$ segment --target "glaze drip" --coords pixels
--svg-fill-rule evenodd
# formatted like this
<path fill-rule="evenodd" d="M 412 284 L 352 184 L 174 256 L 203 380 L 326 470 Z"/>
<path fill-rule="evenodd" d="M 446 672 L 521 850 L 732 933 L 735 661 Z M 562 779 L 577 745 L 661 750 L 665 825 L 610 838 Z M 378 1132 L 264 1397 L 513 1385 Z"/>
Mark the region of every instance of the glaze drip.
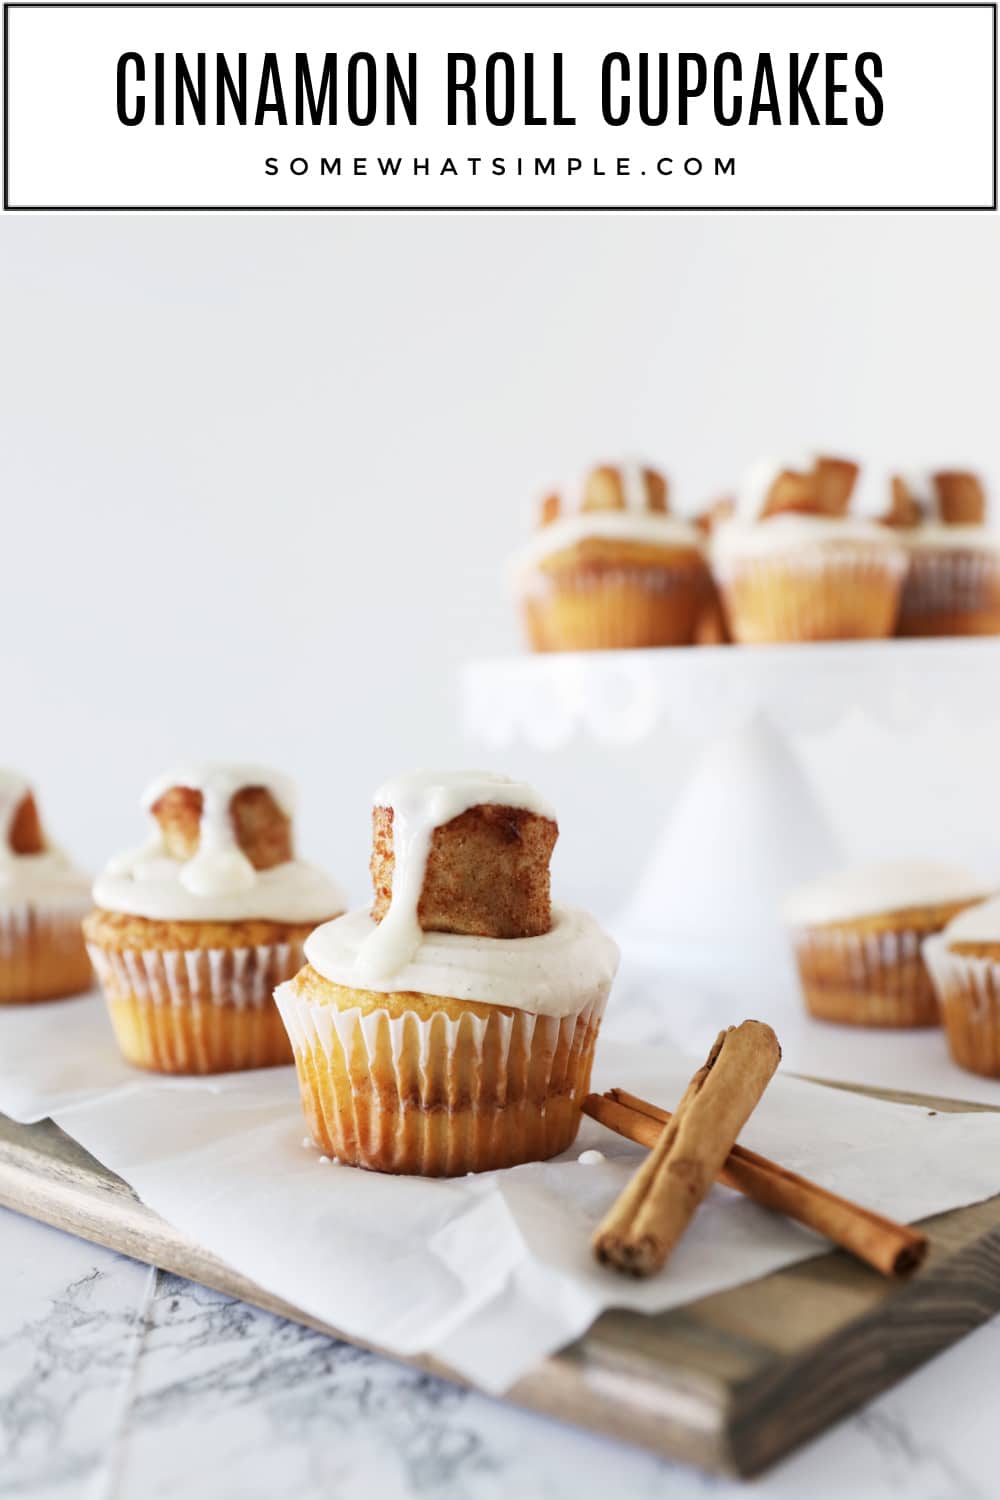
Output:
<path fill-rule="evenodd" d="M 517 808 L 554 820 L 554 813 L 529 785 L 489 772 L 444 772 L 424 770 L 405 774 L 384 784 L 375 792 L 375 806 L 393 810 L 393 852 L 394 860 L 392 898 L 388 912 L 360 946 L 356 956 L 356 976 L 363 985 L 371 986 L 399 972 L 413 957 L 424 938 L 417 914 L 434 831 L 473 807 L 490 803 Z"/>

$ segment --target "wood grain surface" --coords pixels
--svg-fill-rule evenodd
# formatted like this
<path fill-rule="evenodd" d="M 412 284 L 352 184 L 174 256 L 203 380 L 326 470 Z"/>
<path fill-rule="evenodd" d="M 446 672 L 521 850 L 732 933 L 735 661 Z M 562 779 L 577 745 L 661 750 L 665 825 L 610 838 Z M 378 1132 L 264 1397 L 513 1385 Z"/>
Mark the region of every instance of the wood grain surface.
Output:
<path fill-rule="evenodd" d="M 655 1317 L 619 1312 L 605 1313 L 584 1337 L 518 1382 L 508 1396 L 516 1404 L 710 1470 L 752 1476 L 1000 1311 L 1000 1201 L 999 1197 L 923 1221 L 932 1246 L 925 1266 L 907 1282 L 889 1282 L 840 1252 L 827 1253 L 754 1282 Z M 0 1204 L 150 1264 L 157 1265 L 280 1315 L 340 1336 L 252 1283 L 181 1234 L 141 1203 L 131 1189 L 50 1122 L 22 1127 L 0 1116 Z M 970 1110 L 978 1107 L 919 1096 L 863 1091 L 943 1110 Z M 413 1361 L 451 1380 L 456 1375 L 432 1361 Z"/>

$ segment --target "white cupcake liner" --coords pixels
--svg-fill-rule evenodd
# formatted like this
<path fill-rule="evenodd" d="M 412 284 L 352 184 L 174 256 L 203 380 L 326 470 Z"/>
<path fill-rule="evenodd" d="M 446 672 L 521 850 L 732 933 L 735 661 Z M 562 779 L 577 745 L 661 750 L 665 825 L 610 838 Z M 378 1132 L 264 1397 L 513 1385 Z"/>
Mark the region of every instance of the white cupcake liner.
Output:
<path fill-rule="evenodd" d="M 708 593 L 708 578 L 691 563 L 682 566 L 674 563 L 652 564 L 633 564 L 576 563 L 552 570 L 537 570 L 524 576 L 520 584 L 522 598 L 548 601 L 553 595 L 569 592 L 592 595 L 608 587 L 634 587 L 656 594 L 668 594 L 679 588 L 690 588 L 704 581 L 704 591 Z"/>
<path fill-rule="evenodd" d="M 157 1006 L 219 1005 L 244 1010 L 262 1010 L 272 1005 L 274 987 L 299 970 L 305 960 L 301 941 L 227 949 L 159 950 L 112 949 L 89 943 L 88 951 L 97 975 L 110 998 L 127 995 Z"/>
<path fill-rule="evenodd" d="M 938 934 L 926 940 L 923 946 L 923 957 L 934 984 L 952 1057 L 961 1066 L 985 1076 L 1000 1076 L 1000 962 L 994 959 L 953 953 L 949 949 L 946 935 Z"/>
<path fill-rule="evenodd" d="M 831 1009 L 846 1008 L 847 995 L 856 991 L 856 1023 L 887 1028 L 937 1024 L 935 991 L 921 953 L 926 934 L 905 927 L 874 933 L 858 933 L 838 928 L 804 927 L 791 931 L 792 946 L 802 973 L 802 983 L 815 993 L 814 1003 L 807 995 L 807 1006 L 822 1014 L 824 987 L 805 976 L 812 961 L 832 960 L 843 977 L 842 983 L 828 986 L 844 998 L 844 1006 L 835 1006 L 831 995 Z M 827 1019 L 840 1019 L 831 1013 Z"/>
<path fill-rule="evenodd" d="M 394 1015 L 384 1008 L 363 1012 L 358 1006 L 344 1011 L 297 995 L 292 984 L 283 984 L 274 995 L 296 1057 L 306 1111 L 313 1133 L 334 1155 L 382 1170 L 450 1174 L 549 1155 L 570 1145 L 578 1120 L 577 1096 L 588 1083 L 593 1041 L 607 1001 L 607 987 L 573 1014 L 560 1018 L 520 1010 L 509 1016 L 498 1009 L 485 1018 L 468 1011 L 456 1019 L 439 1012 L 425 1019 L 412 1012 Z M 475 1074 L 480 1092 L 464 1093 L 459 1102 L 451 1098 L 451 1061 L 471 1047 L 476 1063 Z M 515 1089 L 509 1067 L 515 1035 L 521 1060 L 531 1057 L 530 1095 L 525 1074 Z M 494 1086 L 484 1089 L 483 1078 L 488 1043 Z M 461 1119 L 461 1130 L 451 1134 L 449 1126 L 453 1103 Z M 414 1035 L 416 1039 L 416 1070 L 412 1068 Z"/>
<path fill-rule="evenodd" d="M 736 640 L 789 641 L 812 639 L 860 638 L 870 634 L 891 635 L 895 624 L 896 602 L 909 563 L 902 550 L 876 548 L 839 543 L 769 555 L 728 558 L 716 564 L 715 576 L 724 600 L 728 622 Z M 888 582 L 893 590 L 892 606 L 874 632 L 869 624 L 870 595 L 865 595 L 858 610 L 850 594 L 854 587 L 869 589 Z M 789 597 L 788 581 L 809 586 L 807 598 Z M 735 595 L 748 584 L 752 592 L 751 604 Z"/>
<path fill-rule="evenodd" d="M 50 948 L 78 948 L 82 941 L 81 924 L 92 904 L 87 900 L 76 905 L 59 904 L 50 908 L 31 901 L 0 909 L 0 962 L 15 958 L 30 937 Z"/>
<path fill-rule="evenodd" d="M 913 552 L 901 594 L 900 625 L 902 629 L 934 615 L 974 615 L 984 611 L 996 612 L 1000 601 L 1000 552 L 969 550 Z"/>
<path fill-rule="evenodd" d="M 19 901 L 0 910 L 0 1005 L 37 1003 L 84 994 L 92 985 L 92 976 L 85 949 L 81 923 L 89 905 L 63 898 L 51 905 L 39 903 L 37 899 Z"/>

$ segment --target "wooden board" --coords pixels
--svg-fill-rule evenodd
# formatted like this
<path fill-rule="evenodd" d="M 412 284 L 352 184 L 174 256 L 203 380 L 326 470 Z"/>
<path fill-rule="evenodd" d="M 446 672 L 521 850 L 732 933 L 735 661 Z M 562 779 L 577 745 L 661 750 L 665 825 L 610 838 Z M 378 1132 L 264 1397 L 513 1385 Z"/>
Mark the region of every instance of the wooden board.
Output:
<path fill-rule="evenodd" d="M 932 1246 L 925 1267 L 906 1283 L 891 1283 L 837 1251 L 656 1317 L 612 1311 L 602 1316 L 584 1337 L 517 1383 L 508 1398 L 519 1405 L 707 1469 L 747 1476 L 757 1473 L 1000 1311 L 1000 1197 L 924 1221 Z M 338 1335 L 260 1288 L 190 1241 L 141 1203 L 130 1188 L 51 1123 L 20 1127 L 0 1115 L 0 1204 L 150 1264 L 154 1264 L 283 1316 Z M 968 1111 L 979 1106 L 865 1089 L 866 1093 L 949 1111 Z M 421 1365 L 451 1380 L 453 1373 L 429 1360 Z"/>

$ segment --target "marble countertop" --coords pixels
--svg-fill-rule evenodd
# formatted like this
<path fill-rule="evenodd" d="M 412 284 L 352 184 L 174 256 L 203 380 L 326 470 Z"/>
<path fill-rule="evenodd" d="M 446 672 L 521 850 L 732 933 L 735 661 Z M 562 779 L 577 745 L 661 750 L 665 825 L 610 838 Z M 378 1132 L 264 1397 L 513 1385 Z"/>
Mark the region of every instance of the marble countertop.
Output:
<path fill-rule="evenodd" d="M 298 1500 L 405 1500 L 497 1500 L 512 1494 L 539 1500 L 586 1500 L 615 1493 L 632 1499 L 747 1495 L 749 1487 L 704 1475 L 477 1396 L 0 1209 L 0 1496 L 40 1500 L 145 1500 L 184 1495 L 187 1500 L 265 1500 L 288 1493 Z M 1000 1378 L 1000 1324 L 996 1320 L 756 1482 L 753 1495 L 821 1500 L 852 1494 L 864 1500 L 967 1500 L 996 1494 L 995 1390 Z"/>

